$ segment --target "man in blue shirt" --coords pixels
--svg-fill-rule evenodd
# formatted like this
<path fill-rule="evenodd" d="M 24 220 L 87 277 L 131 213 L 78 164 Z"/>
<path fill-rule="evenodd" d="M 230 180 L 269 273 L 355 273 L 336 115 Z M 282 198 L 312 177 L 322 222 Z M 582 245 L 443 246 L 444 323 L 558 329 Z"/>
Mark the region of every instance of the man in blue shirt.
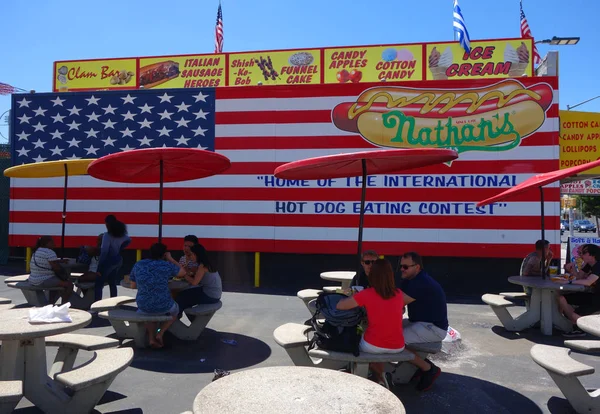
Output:
<path fill-rule="evenodd" d="M 166 246 L 160 243 L 155 243 L 150 250 L 151 258 L 142 260 L 135 264 L 130 274 L 130 279 L 132 283 L 132 288 L 137 288 L 136 302 L 140 313 L 153 315 L 160 314 L 169 314 L 173 316 L 172 320 L 162 323 L 157 334 L 157 322 L 146 323 L 146 329 L 148 333 L 150 346 L 154 348 L 164 347 L 163 338 L 164 333 L 176 319 L 179 311 L 177 303 L 172 299 L 168 284 L 170 278 L 177 276 L 182 277 L 187 273 L 184 268 L 165 260 Z"/>
<path fill-rule="evenodd" d="M 446 297 L 441 285 L 423 270 L 423 264 L 421 256 L 414 252 L 407 252 L 400 259 L 401 280 L 400 289 L 413 301 L 407 301 L 408 319 L 403 319 L 403 331 L 406 345 L 409 349 L 411 344 L 433 342 L 440 342 L 446 337 L 448 325 Z M 431 369 L 422 373 L 417 389 L 424 391 L 428 390 L 442 371 L 430 361 L 425 360 L 431 365 Z"/>

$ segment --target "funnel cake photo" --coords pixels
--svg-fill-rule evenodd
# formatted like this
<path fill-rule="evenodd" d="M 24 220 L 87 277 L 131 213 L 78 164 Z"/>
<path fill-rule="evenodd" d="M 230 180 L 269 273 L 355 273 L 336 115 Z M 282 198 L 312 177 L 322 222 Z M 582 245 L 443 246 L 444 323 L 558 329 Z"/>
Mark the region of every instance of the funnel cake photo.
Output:
<path fill-rule="evenodd" d="M 509 71 L 509 77 L 520 77 L 524 75 L 530 63 L 529 62 L 530 58 L 529 51 L 527 47 L 523 41 L 521 44 L 516 50 L 512 45 L 507 43 L 504 54 L 504 60 L 511 63 L 511 67 Z"/>
<path fill-rule="evenodd" d="M 448 78 L 446 72 L 448 68 L 452 65 L 453 61 L 453 56 L 450 47 L 447 47 L 441 55 L 435 46 L 429 56 L 428 60 L 429 68 L 432 74 L 433 79 L 438 80 L 447 80 Z"/>

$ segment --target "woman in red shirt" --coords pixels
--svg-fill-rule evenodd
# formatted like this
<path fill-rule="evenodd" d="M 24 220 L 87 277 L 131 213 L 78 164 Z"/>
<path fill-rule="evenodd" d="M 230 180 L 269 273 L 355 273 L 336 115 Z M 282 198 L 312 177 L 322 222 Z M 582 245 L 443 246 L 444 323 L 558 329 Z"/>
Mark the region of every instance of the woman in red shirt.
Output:
<path fill-rule="evenodd" d="M 378 259 L 374 263 L 368 276 L 370 287 L 359 292 L 348 298 L 338 302 L 337 309 L 344 310 L 350 309 L 360 306 L 366 308 L 368 325 L 360 343 L 360 351 L 367 353 L 398 353 L 404 350 L 404 339 L 402 325 L 404 306 L 414 300 L 395 287 L 393 269 L 389 261 L 382 259 Z M 391 384 L 391 379 L 386 377 L 389 373 L 384 374 L 384 363 L 371 363 L 370 367 L 376 377 L 377 382 L 389 389 Z M 411 363 L 426 371 L 427 363 L 415 354 L 415 358 Z"/>

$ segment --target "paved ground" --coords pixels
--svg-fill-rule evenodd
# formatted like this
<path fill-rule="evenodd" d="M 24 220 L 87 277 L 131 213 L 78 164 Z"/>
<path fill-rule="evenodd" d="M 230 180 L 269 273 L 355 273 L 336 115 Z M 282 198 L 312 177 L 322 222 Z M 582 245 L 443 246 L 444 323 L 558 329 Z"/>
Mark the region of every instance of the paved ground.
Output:
<path fill-rule="evenodd" d="M 288 355 L 272 340 L 272 331 L 285 322 L 302 322 L 310 316 L 302 302 L 294 296 L 270 295 L 246 293 L 224 293 L 223 308 L 214 317 L 199 341 L 187 344 L 171 337 L 167 338 L 167 348 L 162 350 L 135 350 L 135 359 L 131 366 L 117 378 L 96 408 L 99 413 L 158 414 L 180 413 L 191 409 L 195 395 L 212 380 L 213 370 L 217 368 L 234 371 L 263 366 L 291 365 Z M 404 403 L 408 413 L 434 412 L 439 413 L 473 412 L 480 413 L 534 413 L 538 412 L 565 413 L 572 411 L 547 373 L 534 363 L 529 356 L 530 349 L 534 343 L 561 345 L 563 338 L 559 336 L 544 337 L 535 329 L 522 334 L 508 333 L 498 326 L 498 320 L 487 305 L 449 304 L 449 323 L 463 335 L 463 346 L 461 351 L 451 356 L 440 356 L 433 358 L 444 371 L 432 390 L 422 394 L 416 392 L 413 385 L 398 386 L 394 391 Z M 92 325 L 82 330 L 87 334 L 110 335 L 113 331 L 104 321 L 95 319 Z M 22 294 L 0 282 L 0 297 L 9 297 L 16 303 L 23 303 Z M 15 412 L 19 414 L 31 414 L 40 412 L 24 399 Z M 600 369 L 600 359 L 587 355 L 577 355 L 575 358 Z M 600 388 L 600 376 L 592 375 L 583 381 L 588 388 Z M 235 346 L 223 343 L 227 338 L 238 341 Z M 132 291 L 121 288 L 120 294 L 131 295 Z M 523 310 L 515 307 L 515 313 Z"/>

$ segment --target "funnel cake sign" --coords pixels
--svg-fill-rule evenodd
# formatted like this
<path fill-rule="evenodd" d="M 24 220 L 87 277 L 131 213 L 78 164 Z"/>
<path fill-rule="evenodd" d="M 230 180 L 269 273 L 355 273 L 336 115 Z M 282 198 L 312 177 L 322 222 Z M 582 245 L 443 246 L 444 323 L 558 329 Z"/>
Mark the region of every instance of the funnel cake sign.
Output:
<path fill-rule="evenodd" d="M 442 88 L 438 89 L 397 87 L 376 87 L 365 90 L 355 101 L 337 105 L 332 112 L 333 123 L 341 130 L 357 133 L 371 143 L 382 147 L 399 148 L 451 148 L 459 152 L 472 151 L 506 151 L 519 146 L 523 140 L 539 129 L 546 119 L 546 111 L 553 102 L 553 88 L 546 83 L 536 83 L 527 87 L 517 80 L 509 79 L 488 86 L 477 88 Z"/>

